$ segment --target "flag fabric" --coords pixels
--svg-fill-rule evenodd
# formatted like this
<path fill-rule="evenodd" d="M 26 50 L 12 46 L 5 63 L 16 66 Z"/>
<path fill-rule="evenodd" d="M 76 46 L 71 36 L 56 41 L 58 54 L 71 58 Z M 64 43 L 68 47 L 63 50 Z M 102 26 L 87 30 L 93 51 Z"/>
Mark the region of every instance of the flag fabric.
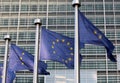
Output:
<path fill-rule="evenodd" d="M 13 83 L 14 78 L 15 80 L 16 75 L 14 71 L 8 70 L 7 71 L 7 78 L 6 83 Z"/>
<path fill-rule="evenodd" d="M 61 34 L 48 30 L 44 28 L 43 27 L 41 31 L 40 46 L 40 60 L 51 60 L 59 62 L 66 65 L 67 67 L 73 69 L 74 67 L 74 39 L 66 36 L 64 36 Z M 85 47 L 83 46 L 85 45 L 81 43 L 81 48 Z"/>
<path fill-rule="evenodd" d="M 10 52 L 9 57 L 9 66 L 10 70 L 15 71 L 24 70 L 28 70 L 33 71 L 34 67 L 34 56 L 23 49 L 19 47 L 14 44 L 11 44 Z M 38 68 L 38 73 L 40 74 L 47 75 L 50 73 L 46 71 L 47 67 L 47 64 L 42 61 L 39 61 Z"/>
<path fill-rule="evenodd" d="M 0 83 L 2 83 L 2 68 L 0 68 Z"/>
<path fill-rule="evenodd" d="M 13 83 L 13 79 L 14 80 L 16 76 L 15 73 L 8 68 L 7 70 L 6 83 Z M 0 64 L 0 83 L 2 83 L 2 78 L 3 74 L 2 76 L 3 70 L 3 64 Z"/>
<path fill-rule="evenodd" d="M 80 41 L 86 44 L 91 44 L 103 46 L 105 47 L 107 52 L 107 56 L 111 61 L 116 62 L 116 60 L 112 54 L 113 50 L 114 50 L 114 46 L 110 40 L 108 40 L 108 38 L 96 27 L 81 13 L 78 9 L 78 13 L 80 13 L 78 15 L 79 19 L 78 17 L 79 21 L 78 19 L 79 25 L 78 24 L 79 27 Z"/>

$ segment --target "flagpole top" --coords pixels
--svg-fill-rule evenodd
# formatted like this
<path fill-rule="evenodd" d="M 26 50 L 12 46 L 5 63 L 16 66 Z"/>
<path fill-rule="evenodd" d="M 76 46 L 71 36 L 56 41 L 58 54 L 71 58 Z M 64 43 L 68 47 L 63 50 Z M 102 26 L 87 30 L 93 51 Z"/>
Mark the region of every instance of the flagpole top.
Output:
<path fill-rule="evenodd" d="M 4 38 L 4 40 L 11 40 L 10 35 L 5 35 Z"/>
<path fill-rule="evenodd" d="M 42 25 L 41 19 L 35 19 L 34 22 L 35 26 L 37 24 Z"/>
<path fill-rule="evenodd" d="M 72 4 L 74 8 L 77 4 L 79 8 L 81 6 L 79 2 L 79 0 L 73 0 L 72 3 Z"/>

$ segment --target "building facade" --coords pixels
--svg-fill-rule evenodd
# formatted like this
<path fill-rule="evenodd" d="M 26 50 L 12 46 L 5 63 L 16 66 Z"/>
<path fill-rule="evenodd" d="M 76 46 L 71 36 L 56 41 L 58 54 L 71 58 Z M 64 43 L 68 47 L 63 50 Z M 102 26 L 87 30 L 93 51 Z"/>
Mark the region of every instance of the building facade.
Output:
<path fill-rule="evenodd" d="M 51 30 L 62 34 L 70 37 L 74 37 L 74 7 L 72 7 L 72 0 L 0 0 L 0 62 L 2 63 L 4 58 L 5 50 L 5 45 L 4 36 L 8 33 L 11 37 L 11 43 L 12 43 L 16 44 L 22 48 L 23 48 L 34 55 L 35 47 L 35 30 L 34 19 L 39 17 L 42 21 L 42 26 L 43 26 Z M 108 59 L 106 57 L 106 51 L 104 47 L 97 46 L 93 45 L 85 45 L 85 48 L 80 51 L 83 57 L 83 59 L 80 68 L 80 77 L 81 83 L 120 83 L 120 30 L 120 0 L 80 0 L 81 6 L 79 9 L 83 12 L 85 16 L 107 36 L 109 40 L 111 40 L 115 47 L 113 54 L 116 57 L 117 61 L 116 63 L 112 62 Z M 57 62 L 50 61 L 46 61 L 48 65 L 48 70 L 51 74 L 46 76 L 42 75 L 39 75 L 39 83 L 74 83 L 74 70 L 72 69 L 67 69 L 64 65 Z M 13 83 L 32 83 L 33 79 L 33 74 L 28 71 L 18 71 L 16 77 L 16 78 Z"/>

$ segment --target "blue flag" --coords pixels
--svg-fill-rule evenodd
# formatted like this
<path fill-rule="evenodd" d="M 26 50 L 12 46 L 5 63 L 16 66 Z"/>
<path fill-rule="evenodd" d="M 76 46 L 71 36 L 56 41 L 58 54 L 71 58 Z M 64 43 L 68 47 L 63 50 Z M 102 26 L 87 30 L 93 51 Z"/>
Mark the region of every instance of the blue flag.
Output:
<path fill-rule="evenodd" d="M 58 33 L 48 30 L 44 28 L 42 28 L 41 33 L 40 48 L 40 59 L 43 60 L 51 60 L 59 62 L 66 65 L 67 67 L 72 69 L 73 67 L 74 69 L 74 39 L 66 36 L 64 36 Z M 81 48 L 85 47 L 84 46 L 81 42 Z"/>
<path fill-rule="evenodd" d="M 116 62 L 116 60 L 112 54 L 112 53 L 114 49 L 114 47 L 110 40 L 109 41 L 107 37 L 105 37 L 105 36 L 102 32 L 91 23 L 78 9 L 79 15 L 79 26 L 78 24 L 79 27 L 80 41 L 86 44 L 91 44 L 103 46 L 106 48 L 107 52 L 107 56 L 111 61 Z"/>
<path fill-rule="evenodd" d="M 15 80 L 16 74 L 13 72 L 15 71 L 7 70 L 7 78 L 6 83 L 13 83 L 14 78 Z"/>
<path fill-rule="evenodd" d="M 14 44 L 11 44 L 10 52 L 9 59 L 9 66 L 10 70 L 15 71 L 24 70 L 28 70 L 33 71 L 34 67 L 34 56 L 26 51 L 22 49 Z M 50 73 L 46 71 L 47 67 L 47 64 L 42 61 L 39 61 L 38 68 L 39 75 L 40 74 L 47 75 Z"/>
<path fill-rule="evenodd" d="M 8 68 L 7 70 L 6 83 L 13 83 L 13 79 L 14 80 L 16 76 L 15 73 Z M 0 83 L 2 83 L 2 79 L 3 75 L 2 72 L 3 74 L 3 66 L 4 65 L 0 64 Z"/>

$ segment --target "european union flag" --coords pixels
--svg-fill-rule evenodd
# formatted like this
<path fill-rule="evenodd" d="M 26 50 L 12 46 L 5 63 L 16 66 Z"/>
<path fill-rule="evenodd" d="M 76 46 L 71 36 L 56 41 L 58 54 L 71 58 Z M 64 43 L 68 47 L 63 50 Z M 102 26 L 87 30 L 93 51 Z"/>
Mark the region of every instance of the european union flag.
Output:
<path fill-rule="evenodd" d="M 7 71 L 7 78 L 6 83 L 13 83 L 14 78 L 15 80 L 16 75 L 14 71 L 8 70 Z"/>
<path fill-rule="evenodd" d="M 9 59 L 9 66 L 10 70 L 15 71 L 24 70 L 28 69 L 27 70 L 33 71 L 34 67 L 34 56 L 26 51 L 22 49 L 14 44 L 11 44 L 10 52 Z M 47 64 L 42 61 L 40 61 L 38 65 L 39 66 L 38 69 L 39 74 L 49 75 L 48 74 L 50 73 L 46 71 L 47 67 Z"/>
<path fill-rule="evenodd" d="M 13 79 L 14 80 L 16 76 L 15 73 L 8 68 L 7 70 L 6 83 L 13 83 Z M 0 83 L 2 83 L 2 78 L 3 74 L 2 76 L 3 70 L 3 64 L 0 64 Z"/>
<path fill-rule="evenodd" d="M 68 68 L 74 68 L 74 39 L 66 36 L 64 36 L 58 33 L 48 30 L 44 28 L 43 27 L 41 31 L 40 50 L 40 59 L 43 60 L 51 60 L 59 62 L 66 65 Z M 84 46 L 81 42 L 81 48 L 85 47 Z"/>
<path fill-rule="evenodd" d="M 2 76 L 3 64 L 0 64 L 0 83 L 2 83 Z"/>
<path fill-rule="evenodd" d="M 107 37 L 105 37 L 105 36 L 102 32 L 91 23 L 78 9 L 79 15 L 79 27 L 80 41 L 86 44 L 91 44 L 103 46 L 106 48 L 107 52 L 107 56 L 111 61 L 116 62 L 116 60 L 112 54 L 112 53 L 114 49 L 114 47 L 110 40 L 109 41 Z"/>

